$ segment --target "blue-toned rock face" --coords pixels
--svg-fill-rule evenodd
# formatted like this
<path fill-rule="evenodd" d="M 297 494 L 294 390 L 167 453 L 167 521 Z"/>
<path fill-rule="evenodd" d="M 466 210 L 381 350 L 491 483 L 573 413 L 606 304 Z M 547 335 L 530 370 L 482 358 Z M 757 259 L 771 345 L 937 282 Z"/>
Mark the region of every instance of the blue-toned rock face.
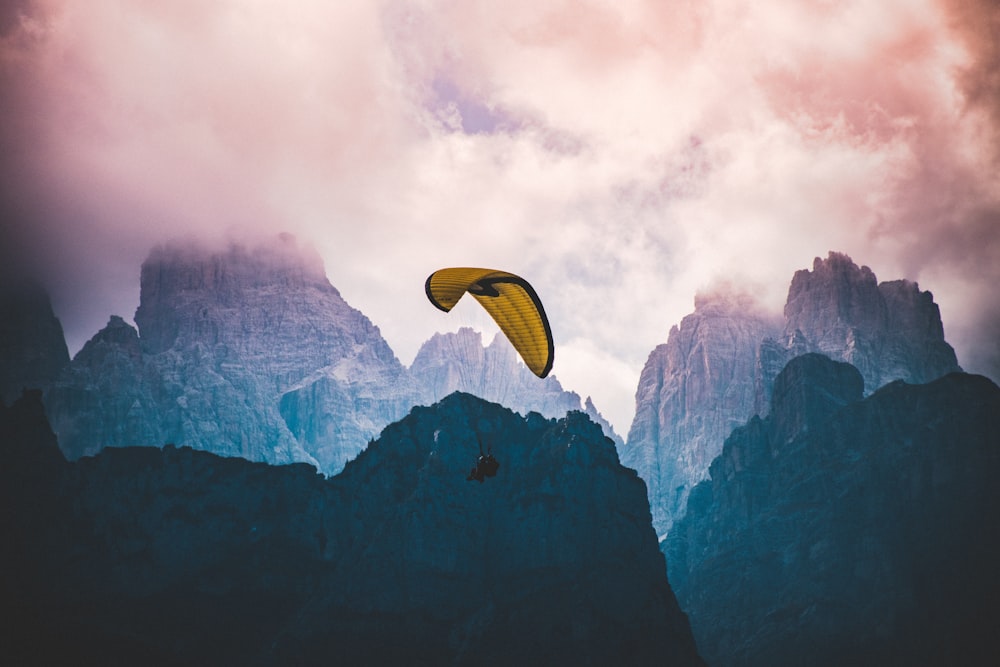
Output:
<path fill-rule="evenodd" d="M 250 247 L 232 245 L 218 252 L 193 245 L 172 245 L 155 248 L 143 266 L 140 305 L 135 316 L 138 332 L 117 317 L 90 341 L 59 379 L 46 391 L 46 404 L 61 445 L 71 459 L 94 453 L 108 446 L 181 444 L 224 455 L 274 463 L 308 462 L 331 474 L 340 470 L 385 425 L 403 416 L 419 399 L 419 394 L 378 330 L 364 315 L 347 304 L 327 280 L 319 257 L 286 236 L 267 244 Z M 324 429 L 323 418 L 335 421 L 335 427 Z"/>
<path fill-rule="evenodd" d="M 755 415 L 767 416 L 775 377 L 791 358 L 814 351 L 853 365 L 860 371 L 867 394 L 896 379 L 920 384 L 960 370 L 952 347 L 945 341 L 938 308 L 929 292 L 921 292 L 915 283 L 900 280 L 878 283 L 870 268 L 857 266 L 848 256 L 831 252 L 826 259 L 815 258 L 812 269 L 795 272 L 789 288 L 783 320 L 764 315 L 749 296 L 715 294 L 696 299 L 696 310 L 672 329 L 666 343 L 654 348 L 642 372 L 636 394 L 636 414 L 621 454 L 624 464 L 635 468 L 648 484 L 654 523 L 659 534 L 666 534 L 675 519 L 682 517 L 690 488 L 707 477 L 709 463 L 721 452 L 722 444 L 731 431 Z"/>
<path fill-rule="evenodd" d="M 457 389 L 495 400 L 524 413 L 534 410 L 553 418 L 582 407 L 579 395 L 563 390 L 555 376 L 541 382 L 522 365 L 505 339 L 484 348 L 479 334 L 469 331 L 434 336 L 421 350 L 411 370 L 402 366 L 372 321 L 345 302 L 324 275 L 320 258 L 285 235 L 268 243 L 212 250 L 196 245 L 175 244 L 155 248 L 142 267 L 140 305 L 134 317 L 139 330 L 114 316 L 59 376 L 44 382 L 46 407 L 65 454 L 73 460 L 111 446 L 160 446 L 170 442 L 223 455 L 273 463 L 309 462 L 328 475 L 337 473 L 386 425 L 404 416 L 413 405 L 433 403 Z M 586 410 L 615 436 L 591 403 Z"/>
<path fill-rule="evenodd" d="M 1000 592 L 1000 523 L 1000 457 L 996 454 L 1000 424 L 1000 388 L 984 377 L 953 373 L 923 386 L 894 382 L 862 399 L 860 374 L 853 367 L 813 354 L 793 359 L 776 379 L 772 412 L 733 431 L 711 468 L 711 478 L 693 489 L 685 518 L 676 523 L 664 545 L 671 581 L 683 609 L 689 614 L 698 645 L 709 664 L 760 666 L 790 665 L 993 664 L 999 655 L 992 635 L 1000 620 L 995 602 Z"/>
<path fill-rule="evenodd" d="M 463 328 L 454 333 L 436 334 L 422 345 L 409 369 L 421 390 L 424 405 L 433 403 L 456 391 L 471 394 L 502 405 L 522 414 L 534 411 L 547 417 L 558 418 L 573 410 L 583 410 L 596 422 L 601 425 L 605 433 L 620 445 L 622 441 L 588 398 L 582 405 L 579 394 L 565 390 L 554 375 L 541 380 L 530 371 L 519 358 L 513 347 L 502 334 L 498 334 L 490 344 L 484 347 L 481 334 L 469 328 Z"/>
<path fill-rule="evenodd" d="M 700 665 L 690 630 L 668 584 L 640 478 L 619 464 L 614 444 L 581 412 L 553 421 L 534 413 L 525 417 L 467 394 L 454 394 L 430 407 L 420 407 L 392 425 L 338 476 L 327 480 L 305 465 L 273 467 L 175 447 L 107 449 L 95 457 L 36 468 L 31 486 L 8 483 L 25 475 L 23 466 L 0 467 L 0 486 L 19 516 L 4 515 L 6 566 L 0 580 L 19 610 L 13 651 L 28 650 L 36 661 L 56 658 L 69 636 L 75 659 L 212 664 Z M 497 475 L 481 483 L 465 479 L 483 441 L 501 463 Z"/>

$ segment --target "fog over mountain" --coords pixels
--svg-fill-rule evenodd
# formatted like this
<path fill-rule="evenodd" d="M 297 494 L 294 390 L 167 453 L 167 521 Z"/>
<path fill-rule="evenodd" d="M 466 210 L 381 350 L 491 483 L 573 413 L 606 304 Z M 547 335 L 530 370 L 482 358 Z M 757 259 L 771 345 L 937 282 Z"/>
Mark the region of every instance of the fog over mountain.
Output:
<path fill-rule="evenodd" d="M 651 353 L 637 392 L 637 419 L 625 444 L 555 379 L 528 378 L 513 352 L 469 329 L 430 337 L 409 369 L 399 362 L 375 325 L 332 287 L 315 255 L 288 235 L 261 244 L 163 245 L 152 250 L 142 272 L 138 328 L 116 315 L 67 363 L 60 325 L 43 291 L 28 288 L 12 301 L 17 324 L 6 331 L 5 391 L 39 385 L 0 412 L 0 487 L 5 505 L 2 590 L 19 608 L 17 622 L 2 629 L 4 643 L 24 662 L 58 660 L 67 641 L 79 659 L 187 665 L 206 656 L 212 663 L 315 664 L 336 655 L 346 664 L 544 662 L 548 664 L 700 664 L 695 646 L 715 665 L 869 664 L 969 662 L 990 652 L 991 603 L 1000 590 L 994 566 L 998 557 L 995 430 L 999 389 L 985 377 L 961 373 L 933 295 L 908 280 L 878 281 L 873 271 L 834 251 L 792 276 L 783 322 L 740 291 L 701 293 L 694 311 Z M 483 443 L 494 449 L 501 471 L 482 484 L 466 479 Z M 451 393 L 454 386 L 498 394 L 522 413 L 465 393 Z"/>
<path fill-rule="evenodd" d="M 648 485 L 655 527 L 662 537 L 676 519 L 683 515 L 690 489 L 708 475 L 709 465 L 720 453 L 728 433 L 754 415 L 767 416 L 775 377 L 793 357 L 815 351 L 855 365 L 862 373 L 867 394 L 895 379 L 922 384 L 960 369 L 953 349 L 945 340 L 939 309 L 931 293 L 906 280 L 879 282 L 869 267 L 859 266 L 843 253 L 830 252 L 825 259 L 815 258 L 812 268 L 796 271 L 789 286 L 783 321 L 767 313 L 752 296 L 736 289 L 699 295 L 694 312 L 671 330 L 667 342 L 653 349 L 642 372 L 636 394 L 636 415 L 622 451 L 622 462 L 637 469 Z"/>
<path fill-rule="evenodd" d="M 404 365 L 441 326 L 419 300 L 423 280 L 438 267 L 471 265 L 510 270 L 527 278 L 544 298 L 559 350 L 553 370 L 565 387 L 592 398 L 621 434 L 633 418 L 633 394 L 645 358 L 692 309 L 694 294 L 726 280 L 747 286 L 769 310 L 781 312 L 789 275 L 833 248 L 866 263 L 876 274 L 931 286 L 962 368 L 1000 380 L 1000 90 L 999 8 L 994 0 L 902 0 L 748 4 L 742 0 L 595 2 L 578 6 L 510 0 L 459 4 L 444 0 L 416 3 L 297 0 L 295 12 L 275 3 L 7 0 L 0 9 L 0 261 L 24 261 L 40 273 L 73 355 L 116 313 L 127 321 L 140 303 L 136 276 L 151 247 L 191 234 L 214 244 L 234 233 L 268 235 L 284 229 L 315 245 L 342 297 L 372 320 Z"/>
<path fill-rule="evenodd" d="M 319 256 L 287 234 L 252 244 L 230 244 L 217 249 L 190 241 L 154 247 L 142 268 L 140 305 L 135 314 L 137 329 L 115 315 L 67 365 L 57 353 L 52 364 L 66 366 L 57 376 L 28 385 L 45 389 L 46 408 L 65 455 L 74 460 L 112 446 L 180 444 L 223 455 L 273 463 L 308 462 L 327 474 L 336 474 L 390 423 L 401 418 L 415 405 L 432 403 L 455 391 L 471 392 L 525 413 L 533 411 L 556 419 L 571 410 L 586 410 L 620 444 L 621 440 L 591 402 L 563 389 L 555 375 L 541 382 L 520 362 L 511 344 L 500 336 L 484 348 L 480 334 L 468 330 L 431 337 L 409 369 L 402 365 L 370 319 L 348 304 L 328 281 Z M 11 349 L 12 358 L 36 354 L 31 349 Z M 50 316 L 51 336 L 59 336 L 58 321 Z"/>

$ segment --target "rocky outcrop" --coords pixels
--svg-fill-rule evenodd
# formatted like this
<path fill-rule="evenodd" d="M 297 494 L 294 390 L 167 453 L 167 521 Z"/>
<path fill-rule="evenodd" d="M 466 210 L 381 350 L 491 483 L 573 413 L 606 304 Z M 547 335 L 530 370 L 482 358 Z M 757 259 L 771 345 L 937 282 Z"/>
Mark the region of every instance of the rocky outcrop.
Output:
<path fill-rule="evenodd" d="M 181 444 L 227 456 L 274 463 L 310 462 L 329 474 L 335 473 L 387 424 L 403 415 L 419 398 L 407 374 L 373 324 L 363 314 L 348 305 L 326 279 L 319 257 L 284 234 L 273 243 L 251 247 L 235 244 L 216 252 L 194 245 L 175 244 L 155 248 L 142 267 L 140 305 L 135 315 L 137 332 L 117 317 L 87 345 L 46 395 L 46 403 L 63 450 L 74 459 L 110 446 Z"/>
<path fill-rule="evenodd" d="M 423 404 L 433 403 L 456 391 L 472 394 L 503 405 L 523 414 L 534 411 L 551 418 L 558 418 L 573 410 L 583 410 L 604 429 L 606 435 L 621 445 L 621 439 L 589 399 L 582 405 L 579 394 L 564 390 L 555 375 L 540 380 L 520 361 L 515 350 L 502 335 L 497 334 L 489 345 L 484 347 L 481 333 L 464 326 L 456 333 L 438 333 L 422 345 L 409 369 L 420 389 Z"/>
<path fill-rule="evenodd" d="M 875 276 L 867 266 L 858 267 L 847 255 L 831 252 L 826 260 L 815 258 L 812 271 L 797 271 L 792 280 L 785 308 L 785 345 L 792 356 L 808 352 L 817 352 L 851 363 L 862 373 L 868 394 L 895 379 L 917 384 L 925 383 L 951 372 L 960 371 L 953 348 L 945 342 L 939 310 L 930 292 L 921 292 L 916 283 L 900 280 L 878 283 Z"/>
<path fill-rule="evenodd" d="M 564 390 L 554 376 L 541 381 L 520 363 L 513 348 L 500 336 L 484 348 L 480 335 L 469 330 L 435 336 L 423 346 L 410 370 L 401 365 L 372 321 L 346 303 L 325 276 L 320 258 L 284 234 L 272 243 L 254 246 L 232 245 L 218 252 L 193 244 L 171 244 L 154 249 L 142 267 L 140 303 L 135 315 L 137 330 L 115 316 L 46 389 L 45 403 L 65 454 L 72 460 L 114 446 L 181 444 L 223 455 L 273 463 L 310 462 L 327 474 L 335 474 L 387 425 L 403 416 L 413 405 L 433 403 L 454 390 L 468 392 L 505 404 L 525 414 L 533 410 L 553 418 L 584 408 L 619 445 L 621 441 L 590 400 L 582 407 L 579 395 Z"/>
<path fill-rule="evenodd" d="M 748 295 L 716 295 L 696 298 L 695 312 L 671 329 L 667 343 L 654 348 L 641 374 L 636 395 L 636 414 L 621 456 L 625 465 L 635 468 L 647 483 L 656 530 L 661 535 L 668 530 L 674 517 L 682 514 L 691 488 L 705 476 L 709 464 L 718 454 L 725 436 L 737 425 L 748 417 L 758 392 L 755 382 L 761 341 L 778 333 L 779 326 L 775 319 L 760 310 Z"/>
<path fill-rule="evenodd" d="M 692 490 L 685 518 L 678 521 L 664 543 L 671 583 L 690 618 L 700 651 L 712 665 L 993 664 L 999 656 L 991 636 L 1000 619 L 995 603 L 1000 587 L 995 561 L 1000 557 L 1000 527 L 991 519 L 1000 513 L 996 432 L 1000 432 L 1000 389 L 986 378 L 955 373 L 921 386 L 895 381 L 863 399 L 861 373 L 847 364 L 813 354 L 794 359 L 776 379 L 770 416 L 755 417 L 732 433 L 711 468 L 711 478 Z"/>
<path fill-rule="evenodd" d="M 25 503 L 21 539 L 3 543 L 11 564 L 0 575 L 9 602 L 19 610 L 6 649 L 39 662 L 60 663 L 62 647 L 70 647 L 74 661 L 125 664 L 316 664 L 509 665 L 700 664 L 686 619 L 669 588 L 640 478 L 619 464 L 614 444 L 581 412 L 553 421 L 533 412 L 525 417 L 467 394 L 454 394 L 393 424 L 339 475 L 327 480 L 305 464 L 276 467 L 175 447 L 109 449 L 56 470 L 46 491 L 53 502 L 40 522 L 31 503 Z M 501 465 L 498 474 L 482 483 L 465 481 L 480 439 L 491 439 Z"/>
<path fill-rule="evenodd" d="M 915 283 L 903 280 L 878 283 L 870 268 L 857 266 L 847 255 L 831 252 L 826 259 L 815 258 L 812 271 L 797 271 L 790 284 L 783 322 L 761 313 L 750 298 L 737 295 L 717 295 L 696 299 L 695 311 L 670 331 L 667 343 L 653 350 L 641 375 L 636 395 L 636 412 L 621 458 L 628 465 L 634 467 L 647 482 L 655 525 L 659 534 L 667 533 L 674 520 L 682 516 L 690 488 L 707 476 L 709 464 L 720 452 L 728 432 L 754 415 L 766 416 L 775 378 L 790 358 L 814 351 L 852 364 L 862 373 L 867 394 L 895 379 L 920 384 L 959 370 L 953 348 L 945 341 L 939 311 L 930 292 L 921 292 Z"/>
<path fill-rule="evenodd" d="M 32 281 L 3 273 L 0 277 L 0 357 L 0 403 L 10 405 L 27 389 L 40 389 L 47 386 L 69 362 L 69 356 L 61 324 L 54 314 L 48 294 L 42 286 Z"/>
<path fill-rule="evenodd" d="M 146 363 L 140 350 L 138 334 L 134 328 L 119 317 L 112 316 L 105 328 L 88 341 L 56 381 L 47 387 L 46 402 L 49 419 L 58 433 L 69 445 L 64 449 L 73 458 L 95 454 L 106 446 L 148 445 L 166 442 L 164 407 L 158 395 L 162 386 L 156 367 Z"/>

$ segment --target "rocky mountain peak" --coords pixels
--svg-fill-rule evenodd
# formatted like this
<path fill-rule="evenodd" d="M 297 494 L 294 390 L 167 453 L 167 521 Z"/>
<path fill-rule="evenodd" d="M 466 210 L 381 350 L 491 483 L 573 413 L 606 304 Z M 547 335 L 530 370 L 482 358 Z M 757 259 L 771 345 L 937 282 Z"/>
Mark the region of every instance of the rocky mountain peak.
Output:
<path fill-rule="evenodd" d="M 409 370 L 420 386 L 424 403 L 433 403 L 456 391 L 472 394 L 503 405 L 524 414 L 533 411 L 545 416 L 555 418 L 563 416 L 569 411 L 585 409 L 578 394 L 564 390 L 558 379 L 552 375 L 540 381 L 521 361 L 510 342 L 501 334 L 496 334 L 488 346 L 483 346 L 482 334 L 468 327 L 462 327 L 457 332 L 436 334 L 422 345 Z M 605 427 L 608 437 L 617 438 L 611 426 L 595 410 L 586 409 Z"/>
<path fill-rule="evenodd" d="M 111 446 L 172 442 L 221 454 L 274 463 L 308 462 L 334 474 L 389 422 L 401 416 L 418 398 L 403 368 L 372 321 L 346 303 L 326 279 L 319 256 L 286 234 L 254 245 L 231 244 L 220 250 L 192 243 L 167 244 L 154 249 L 142 266 L 140 304 L 135 315 L 138 333 L 117 316 L 86 345 L 68 371 L 47 394 L 46 401 L 65 452 L 72 458 Z"/>
<path fill-rule="evenodd" d="M 911 382 L 927 382 L 946 373 L 960 370 L 953 349 L 945 342 L 939 311 L 930 292 L 921 292 L 915 283 L 903 280 L 878 283 L 874 273 L 866 266 L 858 267 L 847 255 L 831 252 L 826 260 L 815 258 L 812 271 L 799 270 L 792 279 L 784 312 L 786 319 L 784 337 L 791 356 L 816 351 L 851 363 L 863 374 L 868 393 L 893 380 L 901 379 Z"/>
<path fill-rule="evenodd" d="M 744 415 L 753 406 L 756 394 L 755 371 L 759 364 L 758 346 L 765 338 L 778 336 L 779 326 L 772 317 L 758 306 L 756 300 L 744 293 L 716 290 L 698 297 L 695 311 L 671 329 L 667 342 L 654 348 L 641 374 L 636 395 L 636 414 L 622 453 L 623 463 L 638 470 L 648 485 L 655 526 L 661 534 L 669 528 L 672 516 L 682 513 L 690 488 L 707 473 L 709 463 L 718 455 L 725 437 L 739 422 L 733 415 Z"/>
<path fill-rule="evenodd" d="M 827 354 L 837 354 L 841 352 L 846 341 L 855 336 L 884 331 L 887 323 L 887 312 L 874 273 L 866 266 L 858 267 L 846 254 L 830 252 L 827 259 L 814 258 L 812 271 L 806 270 L 797 271 L 792 278 L 784 310 L 786 339 L 798 332 L 806 334 L 806 339 L 812 348 Z"/>
<path fill-rule="evenodd" d="M 695 311 L 670 330 L 667 342 L 654 348 L 641 375 L 636 395 L 636 414 L 621 458 L 647 480 L 655 526 L 662 535 L 682 512 L 690 488 L 707 475 L 709 462 L 720 453 L 723 441 L 733 428 L 756 414 L 767 415 L 776 378 L 789 359 L 816 352 L 853 365 L 861 374 L 867 394 L 896 379 L 922 384 L 959 369 L 953 349 L 945 342 L 939 312 L 930 292 L 922 292 L 915 283 L 903 280 L 880 283 L 870 268 L 858 265 L 846 254 L 831 251 L 825 259 L 815 258 L 811 270 L 796 271 L 790 284 L 782 322 L 756 308 L 752 298 L 733 290 L 718 289 L 697 296 Z"/>
<path fill-rule="evenodd" d="M 136 361 L 141 355 L 138 332 L 120 316 L 112 315 L 107 325 L 88 341 L 83 346 L 75 359 L 76 363 L 91 366 L 98 366 L 107 350 L 112 349 L 125 354 Z"/>
<path fill-rule="evenodd" d="M 142 266 L 140 282 L 140 305 L 134 316 L 145 349 L 155 354 L 173 346 L 181 336 L 182 344 L 214 337 L 211 342 L 233 343 L 248 333 L 259 333 L 269 314 L 279 315 L 300 300 L 288 297 L 290 293 L 303 294 L 316 293 L 312 301 L 323 299 L 340 307 L 342 299 L 326 278 L 321 259 L 312 249 L 299 246 L 289 234 L 254 246 L 232 243 L 220 251 L 194 242 L 165 244 L 154 248 Z M 217 321 L 219 313 L 232 316 L 251 305 L 256 307 L 240 320 L 239 331 L 220 330 Z"/>

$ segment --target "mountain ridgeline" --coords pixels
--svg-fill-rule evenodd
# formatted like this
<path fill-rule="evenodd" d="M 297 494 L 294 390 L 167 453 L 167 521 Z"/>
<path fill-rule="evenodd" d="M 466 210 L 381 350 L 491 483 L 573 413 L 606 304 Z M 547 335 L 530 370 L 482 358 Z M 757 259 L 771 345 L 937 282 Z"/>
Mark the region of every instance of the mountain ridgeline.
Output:
<path fill-rule="evenodd" d="M 420 665 L 701 665 L 687 621 L 671 590 L 651 522 L 643 484 L 634 471 L 620 466 L 614 443 L 581 411 L 553 420 L 533 412 L 525 417 L 471 395 L 456 393 L 429 407 L 418 407 L 390 426 L 336 477 L 326 479 L 308 464 L 274 466 L 183 448 L 107 448 L 95 456 L 65 462 L 36 392 L 0 412 L 0 495 L 4 508 L 0 591 L 15 614 L 0 631 L 6 657 L 18 664 L 73 664 Z M 502 467 L 483 485 L 464 479 L 482 440 L 491 440 Z"/>
<path fill-rule="evenodd" d="M 636 393 L 636 413 L 621 453 L 623 463 L 636 469 L 647 483 L 655 528 L 662 537 L 684 513 L 688 496 L 694 485 L 707 477 L 710 463 L 721 453 L 723 443 L 731 431 L 755 415 L 766 416 L 775 378 L 791 358 L 814 351 L 853 365 L 861 372 L 867 394 L 894 380 L 923 384 L 960 369 L 953 348 L 945 341 L 939 310 L 931 294 L 905 279 L 879 283 L 869 267 L 859 267 L 846 255 L 831 252 L 826 259 L 815 258 L 812 270 L 797 271 L 791 282 L 782 319 L 762 311 L 749 296 L 734 294 L 701 295 L 695 301 L 695 311 L 670 330 L 667 342 L 654 348 L 643 368 Z"/>
<path fill-rule="evenodd" d="M 43 291 L 2 292 L 3 401 L 0 405 L 1 594 L 18 609 L 17 622 L 3 625 L 0 638 L 18 664 L 58 663 L 60 646 L 101 664 L 215 664 L 701 664 L 694 645 L 713 666 L 998 664 L 991 634 L 998 624 L 1000 544 L 1000 388 L 987 378 L 961 373 L 931 294 L 908 281 L 878 282 L 871 270 L 836 252 L 793 275 L 783 317 L 767 313 L 740 294 L 698 295 L 694 309 L 650 355 L 636 390 L 636 414 L 625 445 L 587 400 L 531 373 L 501 337 L 484 346 L 480 334 L 466 329 L 428 339 L 408 369 L 398 362 L 375 326 L 329 285 L 318 258 L 285 235 L 273 246 L 212 251 L 180 244 L 155 249 L 143 266 L 136 328 L 116 316 L 69 361 L 61 330 Z M 482 443 L 491 444 L 501 471 L 483 485 L 465 479 Z M 8 408 L 21 387 L 39 387 Z"/>
<path fill-rule="evenodd" d="M 676 522 L 664 543 L 671 584 L 689 617 L 701 653 L 710 665 L 752 667 L 868 665 L 994 665 L 1000 657 L 994 634 L 999 625 L 1000 559 L 1000 389 L 987 378 L 955 372 L 921 386 L 895 381 L 864 398 L 862 374 L 852 366 L 815 353 L 794 358 L 775 380 L 770 415 L 753 418 L 732 432 L 710 468 L 710 478 L 692 489 L 685 516 Z"/>
<path fill-rule="evenodd" d="M 71 460 L 96 453 L 105 447 L 176 443 L 222 455 L 278 464 L 307 461 L 329 476 L 342 470 L 386 425 L 403 417 L 414 405 L 429 404 L 454 391 L 469 392 L 520 410 L 557 418 L 570 410 L 586 410 L 617 442 L 621 442 L 588 400 L 584 405 L 577 394 L 563 390 L 555 376 L 540 382 L 520 363 L 507 341 L 499 337 L 484 349 L 479 335 L 469 330 L 435 336 L 423 346 L 410 370 L 399 362 L 377 328 L 364 314 L 348 305 L 328 281 L 320 258 L 285 234 L 271 244 L 251 247 L 235 244 L 219 252 L 194 245 L 176 244 L 155 248 L 141 268 L 140 304 L 135 314 L 136 329 L 115 315 L 59 373 L 39 385 L 44 389 L 47 412 L 64 451 Z"/>

